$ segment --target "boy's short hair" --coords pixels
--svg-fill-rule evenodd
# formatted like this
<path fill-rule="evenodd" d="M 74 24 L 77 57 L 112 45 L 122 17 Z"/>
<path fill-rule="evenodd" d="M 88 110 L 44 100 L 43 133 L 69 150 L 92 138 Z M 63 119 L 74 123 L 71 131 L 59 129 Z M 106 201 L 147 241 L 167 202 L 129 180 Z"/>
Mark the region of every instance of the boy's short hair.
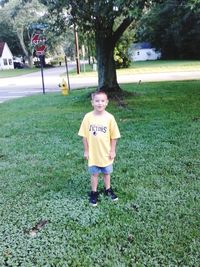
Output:
<path fill-rule="evenodd" d="M 91 99 L 93 100 L 96 95 L 98 95 L 102 94 L 106 96 L 107 98 L 108 100 L 108 98 L 107 94 L 103 91 L 95 91 L 95 92 L 91 94 Z"/>

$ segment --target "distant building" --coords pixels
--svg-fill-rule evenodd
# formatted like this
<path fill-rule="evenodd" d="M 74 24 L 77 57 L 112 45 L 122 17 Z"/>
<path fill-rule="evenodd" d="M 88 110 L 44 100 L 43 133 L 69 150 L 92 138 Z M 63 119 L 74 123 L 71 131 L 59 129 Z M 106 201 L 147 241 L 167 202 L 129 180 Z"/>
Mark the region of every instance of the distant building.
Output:
<path fill-rule="evenodd" d="M 8 43 L 2 42 L 0 42 L 0 70 L 13 69 L 14 69 L 13 58 L 12 52 L 10 50 L 7 44 Z"/>
<path fill-rule="evenodd" d="M 161 53 L 154 48 L 152 48 L 150 43 L 144 42 L 140 43 L 133 43 L 129 50 L 130 57 L 132 61 L 143 61 L 152 60 L 156 60 L 161 58 Z"/>

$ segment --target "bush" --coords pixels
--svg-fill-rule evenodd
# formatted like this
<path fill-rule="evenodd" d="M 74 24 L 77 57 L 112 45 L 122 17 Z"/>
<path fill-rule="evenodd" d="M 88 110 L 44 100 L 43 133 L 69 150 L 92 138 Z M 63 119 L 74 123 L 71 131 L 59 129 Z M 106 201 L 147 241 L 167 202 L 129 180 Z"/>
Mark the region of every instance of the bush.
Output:
<path fill-rule="evenodd" d="M 115 47 L 114 56 L 114 57 L 116 68 L 127 68 L 131 65 L 131 61 L 130 61 L 128 56 L 128 52 L 126 53 L 123 51 L 121 51 L 116 48 Z"/>

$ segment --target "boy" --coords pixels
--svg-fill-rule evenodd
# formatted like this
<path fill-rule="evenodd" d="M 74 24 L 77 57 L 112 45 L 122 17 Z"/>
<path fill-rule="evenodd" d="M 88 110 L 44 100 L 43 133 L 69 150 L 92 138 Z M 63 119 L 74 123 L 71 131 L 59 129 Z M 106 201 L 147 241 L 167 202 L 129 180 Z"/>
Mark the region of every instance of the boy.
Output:
<path fill-rule="evenodd" d="M 105 189 L 105 194 L 111 198 L 114 201 L 118 199 L 114 193 L 110 186 L 110 173 L 112 172 L 113 168 L 112 164 L 116 155 L 115 151 L 116 147 L 117 139 L 120 138 L 120 133 L 116 122 L 114 116 L 105 110 L 108 104 L 108 98 L 105 92 L 99 91 L 92 94 L 92 98 L 91 102 L 94 110 L 86 114 L 82 122 L 78 135 L 83 137 L 84 153 L 84 157 L 88 162 L 88 170 L 91 175 L 91 187 L 90 202 L 93 206 L 97 206 L 97 199 L 98 195 L 97 191 L 98 181 L 98 176 L 101 172 L 103 174 Z"/>

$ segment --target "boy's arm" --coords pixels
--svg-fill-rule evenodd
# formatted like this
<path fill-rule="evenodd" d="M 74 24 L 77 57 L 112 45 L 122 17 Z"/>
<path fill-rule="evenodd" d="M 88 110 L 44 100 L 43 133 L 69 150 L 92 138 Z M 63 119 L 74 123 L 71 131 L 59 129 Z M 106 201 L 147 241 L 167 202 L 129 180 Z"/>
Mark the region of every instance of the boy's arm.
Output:
<path fill-rule="evenodd" d="M 115 158 L 116 154 L 116 149 L 117 139 L 111 139 L 111 149 L 109 155 L 109 157 L 111 160 Z"/>
<path fill-rule="evenodd" d="M 89 149 L 87 139 L 86 137 L 83 137 L 84 152 L 84 157 L 87 161 L 89 157 Z"/>

